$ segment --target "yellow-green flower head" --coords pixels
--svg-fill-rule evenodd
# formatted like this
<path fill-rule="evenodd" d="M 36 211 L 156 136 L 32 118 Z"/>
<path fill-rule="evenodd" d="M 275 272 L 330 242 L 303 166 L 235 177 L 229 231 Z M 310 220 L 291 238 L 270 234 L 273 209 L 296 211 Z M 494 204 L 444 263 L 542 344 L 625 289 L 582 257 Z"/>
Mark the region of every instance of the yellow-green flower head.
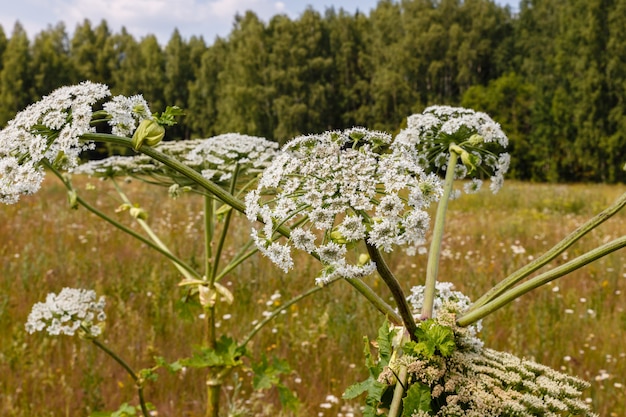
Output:
<path fill-rule="evenodd" d="M 289 270 L 293 265 L 291 249 L 302 250 L 317 256 L 326 267 L 318 281 L 324 283 L 337 278 L 358 278 L 373 272 L 375 265 L 370 261 L 363 263 L 359 261 L 359 255 L 364 252 L 364 241 L 389 253 L 395 246 L 402 246 L 412 253 L 423 244 L 430 220 L 425 208 L 441 195 L 441 182 L 437 177 L 426 174 L 416 162 L 415 151 L 404 154 L 387 152 L 392 140 L 389 134 L 359 128 L 328 132 L 319 135 L 301 136 L 287 143 L 260 178 L 258 188 L 246 196 L 246 212 L 250 221 L 261 217 L 265 226 L 252 232 L 258 248 L 284 270 Z M 274 240 L 275 225 L 285 224 L 292 229 L 291 238 L 284 244 Z"/>
<path fill-rule="evenodd" d="M 162 140 L 165 135 L 165 128 L 152 119 L 145 119 L 141 121 L 132 138 L 132 145 L 135 150 L 137 150 L 144 144 L 151 146 L 155 146 Z"/>
<path fill-rule="evenodd" d="M 460 157 L 455 168 L 456 179 L 475 178 L 473 182 L 467 185 L 466 191 L 476 191 L 482 182 L 480 178 L 488 175 L 491 180 L 491 190 L 496 193 L 502 185 L 504 175 L 508 169 L 510 161 L 509 154 L 502 151 L 508 146 L 508 139 L 499 125 L 484 113 L 460 107 L 440 106 L 431 106 L 422 113 L 409 116 L 407 120 L 407 128 L 401 131 L 396 138 L 392 147 L 397 152 L 404 152 L 408 149 L 415 149 L 421 156 L 420 161 L 425 170 L 443 173 L 447 168 L 450 152 L 454 152 Z"/>

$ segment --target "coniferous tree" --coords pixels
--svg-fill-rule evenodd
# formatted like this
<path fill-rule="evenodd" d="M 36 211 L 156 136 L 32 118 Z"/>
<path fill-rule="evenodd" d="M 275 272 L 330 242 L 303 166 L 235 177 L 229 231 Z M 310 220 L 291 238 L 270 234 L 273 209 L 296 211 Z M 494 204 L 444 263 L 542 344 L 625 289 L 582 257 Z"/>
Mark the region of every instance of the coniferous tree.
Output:
<path fill-rule="evenodd" d="M 189 45 L 184 42 L 178 30 L 176 29 L 165 47 L 164 54 L 164 58 L 165 82 L 163 91 L 164 103 L 169 106 L 175 105 L 184 110 L 189 100 L 189 84 L 193 82 L 194 70 L 191 64 Z M 168 130 L 168 138 L 175 139 L 188 138 L 189 133 L 185 130 L 184 119 L 179 123 Z"/>
<path fill-rule="evenodd" d="M 32 87 L 32 76 L 29 69 L 30 53 L 29 49 L 30 45 L 27 34 L 20 22 L 16 22 L 13 29 L 11 36 L 6 45 L 2 58 L 2 69 L 0 73 L 0 126 L 4 126 L 6 122 L 13 118 L 16 113 L 27 106 L 33 100 L 29 93 Z"/>
<path fill-rule="evenodd" d="M 33 75 L 33 83 L 31 97 L 36 100 L 61 86 L 74 83 L 76 80 L 70 60 L 69 39 L 64 23 L 60 23 L 41 32 L 36 36 L 32 46 L 32 58 L 30 62 L 31 71 Z"/>
<path fill-rule="evenodd" d="M 98 82 L 107 84 L 111 81 L 112 70 L 115 63 L 115 52 L 112 44 L 110 40 L 111 33 L 106 22 L 103 19 L 97 27 L 93 29 L 90 21 L 86 19 L 83 23 L 77 26 L 70 42 L 70 57 L 78 81 L 89 80 L 93 82 Z"/>
<path fill-rule="evenodd" d="M 3 64 L 3 60 L 1 59 L 5 50 L 7 46 L 7 40 L 5 32 L 2 26 L 0 24 L 0 71 L 2 70 Z"/>
<path fill-rule="evenodd" d="M 254 12 L 247 11 L 244 16 L 236 16 L 234 26 L 228 38 L 227 51 L 222 69 L 219 74 L 216 129 L 220 133 L 236 131 L 245 134 L 270 138 L 274 130 L 274 121 L 272 111 L 272 101 L 274 88 L 269 81 L 268 50 L 267 46 L 268 42 L 265 25 Z"/>
<path fill-rule="evenodd" d="M 193 60 L 200 58 L 200 64 L 194 78 L 189 87 L 189 102 L 186 111 L 187 115 L 185 120 L 191 131 L 191 137 L 210 137 L 222 132 L 218 132 L 216 126 L 218 109 L 217 111 L 219 75 L 222 71 L 228 49 L 227 42 L 223 39 L 217 38 L 213 45 L 204 50 L 201 54 L 199 44 L 191 48 L 191 55 Z"/>

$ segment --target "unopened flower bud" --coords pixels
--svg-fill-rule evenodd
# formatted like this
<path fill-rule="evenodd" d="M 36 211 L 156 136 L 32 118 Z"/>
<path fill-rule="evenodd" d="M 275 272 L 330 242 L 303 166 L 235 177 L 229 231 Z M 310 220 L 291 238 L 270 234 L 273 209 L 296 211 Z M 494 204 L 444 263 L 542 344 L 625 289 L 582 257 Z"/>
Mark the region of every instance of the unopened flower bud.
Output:
<path fill-rule="evenodd" d="M 147 220 L 148 216 L 146 211 L 138 207 L 132 207 L 129 209 L 129 213 L 133 218 L 143 220 Z"/>
<path fill-rule="evenodd" d="M 463 150 L 460 156 L 461 156 L 462 163 L 467 167 L 469 168 L 469 172 L 473 172 L 476 168 L 476 164 L 478 161 L 478 157 L 464 150 Z"/>
<path fill-rule="evenodd" d="M 132 145 L 134 150 L 138 150 L 144 143 L 149 146 L 154 146 L 162 140 L 165 134 L 165 128 L 157 123 L 155 120 L 148 119 L 144 119 L 139 125 L 132 137 Z"/>
<path fill-rule="evenodd" d="M 346 244 L 347 242 L 346 238 L 345 237 L 339 230 L 336 229 L 331 232 L 330 237 L 332 241 L 338 244 Z"/>
<path fill-rule="evenodd" d="M 68 201 L 71 209 L 78 209 L 78 198 L 77 194 L 75 190 L 72 190 L 68 191 Z"/>
<path fill-rule="evenodd" d="M 358 261 L 358 266 L 363 266 L 370 262 L 370 258 L 369 254 L 365 253 L 361 253 L 359 256 Z"/>
<path fill-rule="evenodd" d="M 474 146 L 476 146 L 483 143 L 484 142 L 484 138 L 481 135 L 475 134 L 469 138 L 467 142 L 471 145 Z"/>

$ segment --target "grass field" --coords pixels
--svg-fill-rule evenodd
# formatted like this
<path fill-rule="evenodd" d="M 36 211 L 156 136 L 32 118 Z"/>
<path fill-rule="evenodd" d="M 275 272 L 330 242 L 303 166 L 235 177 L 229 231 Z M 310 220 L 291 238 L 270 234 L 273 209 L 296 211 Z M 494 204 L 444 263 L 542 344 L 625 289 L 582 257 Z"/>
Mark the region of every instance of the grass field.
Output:
<path fill-rule="evenodd" d="M 166 260 L 84 210 L 69 210 L 64 189 L 58 180 L 49 177 L 42 191 L 11 206 L 0 206 L 0 415 L 9 417 L 54 416 L 87 416 L 92 410 L 115 410 L 123 402 L 137 403 L 132 380 L 116 364 L 89 343 L 78 338 L 26 334 L 24 324 L 32 305 L 66 286 L 93 289 L 107 297 L 107 327 L 103 336 L 106 343 L 137 368 L 151 366 L 155 354 L 172 361 L 189 354 L 202 339 L 203 322 L 200 309 L 181 307 L 180 275 Z M 626 416 L 626 250 L 605 258 L 520 299 L 483 320 L 485 345 L 529 358 L 588 380 L 593 385 L 586 395 L 600 416 Z M 508 182 L 495 197 L 486 190 L 451 202 L 444 239 L 440 276 L 474 299 L 502 278 L 546 250 L 625 191 L 623 186 L 593 185 L 548 185 Z M 374 337 L 383 318 L 347 284 L 341 281 L 291 307 L 256 336 L 251 347 L 255 354 L 287 359 L 293 371 L 284 377 L 284 383 L 296 392 L 302 403 L 298 416 L 359 416 L 358 404 L 339 400 L 346 386 L 367 376 L 363 363 L 363 335 Z M 306 257 L 297 258 L 295 272 L 285 274 L 258 255 L 221 281 L 236 295 L 233 306 L 219 305 L 219 330 L 240 338 L 263 313 L 313 286 L 317 265 Z M 124 186 L 130 196 L 149 212 L 149 223 L 167 244 L 189 263 L 199 265 L 202 255 L 202 201 L 192 196 L 169 200 L 165 191 L 134 182 Z M 191 369 L 177 375 L 160 372 L 158 381 L 146 387 L 146 399 L 156 405 L 159 416 L 201 416 L 205 397 L 204 372 Z M 276 391 L 249 392 L 250 371 L 245 368 L 234 375 L 223 396 L 224 415 L 256 415 L 277 416 L 290 414 L 280 409 Z M 626 233 L 626 212 L 618 214 L 560 256 L 553 266 Z M 84 198 L 111 214 L 120 202 L 107 183 L 77 177 L 73 180 Z M 424 283 L 426 256 L 408 258 L 397 253 L 388 260 L 407 292 L 411 286 Z M 231 254 L 248 239 L 249 228 L 240 215 L 227 247 Z M 139 231 L 126 213 L 112 215 Z M 387 298 L 375 276 L 366 281 Z"/>

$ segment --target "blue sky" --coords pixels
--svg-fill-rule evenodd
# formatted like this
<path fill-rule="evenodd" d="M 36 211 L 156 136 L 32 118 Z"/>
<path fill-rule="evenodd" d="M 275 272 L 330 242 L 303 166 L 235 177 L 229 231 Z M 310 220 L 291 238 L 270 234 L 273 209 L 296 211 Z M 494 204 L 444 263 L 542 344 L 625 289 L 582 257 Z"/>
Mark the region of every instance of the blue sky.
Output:
<path fill-rule="evenodd" d="M 377 4 L 378 0 L 309 0 L 305 1 L 287 0 L 278 1 L 274 0 L 26 0 L 8 1 L 4 0 L 0 11 L 0 24 L 9 37 L 15 22 L 20 21 L 31 38 L 49 26 L 61 21 L 65 23 L 67 32 L 71 35 L 76 25 L 88 18 L 94 25 L 105 19 L 113 32 L 118 32 L 123 25 L 134 36 L 139 39 L 148 34 L 155 34 L 162 44 L 167 42 L 176 27 L 186 40 L 193 35 L 202 36 L 210 44 L 216 36 L 225 37 L 230 32 L 235 14 L 252 10 L 262 19 L 266 21 L 274 15 L 282 13 L 296 19 L 309 5 L 321 11 L 329 7 L 342 8 L 351 13 L 357 10 L 368 13 Z M 517 9 L 520 0 L 495 0 L 498 4 L 511 6 L 513 10 Z"/>

